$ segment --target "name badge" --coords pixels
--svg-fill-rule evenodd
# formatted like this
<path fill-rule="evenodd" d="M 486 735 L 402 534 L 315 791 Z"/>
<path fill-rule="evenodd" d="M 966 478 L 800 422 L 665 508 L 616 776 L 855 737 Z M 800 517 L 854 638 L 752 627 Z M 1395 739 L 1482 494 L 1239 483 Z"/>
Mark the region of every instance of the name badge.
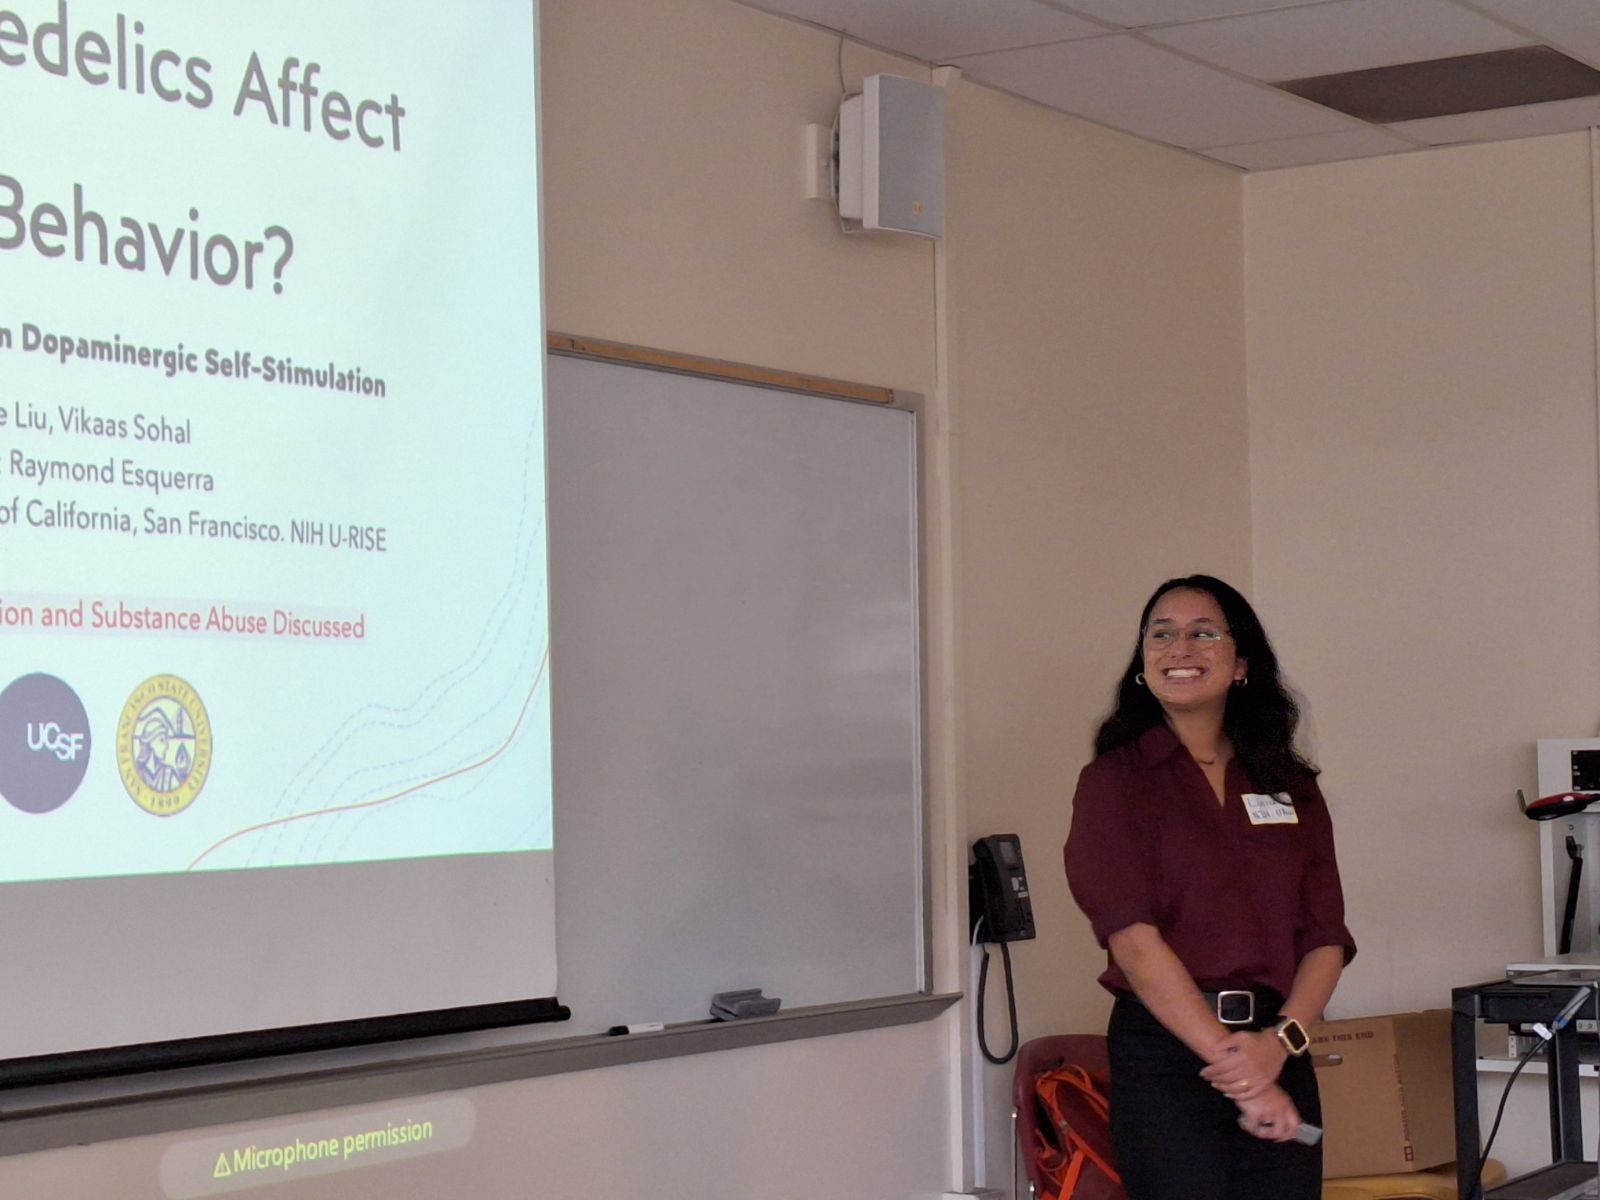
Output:
<path fill-rule="evenodd" d="M 1287 824 L 1298 824 L 1298 816 L 1289 793 L 1280 793 L 1273 795 L 1245 793 L 1242 798 L 1252 825 Z"/>

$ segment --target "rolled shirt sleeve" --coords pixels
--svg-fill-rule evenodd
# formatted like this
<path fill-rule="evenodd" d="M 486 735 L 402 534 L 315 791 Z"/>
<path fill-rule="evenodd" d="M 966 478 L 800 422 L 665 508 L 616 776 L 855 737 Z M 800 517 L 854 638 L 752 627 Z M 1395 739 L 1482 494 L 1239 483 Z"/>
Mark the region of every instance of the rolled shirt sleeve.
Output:
<path fill-rule="evenodd" d="M 1149 834 L 1139 832 L 1139 808 L 1125 792 L 1125 778 L 1101 758 L 1082 770 L 1073 802 L 1070 830 L 1063 852 L 1070 891 L 1087 918 L 1100 945 L 1106 948 L 1111 935 L 1138 922 L 1157 925 L 1155 876 L 1157 867 L 1155 845 Z"/>
<path fill-rule="evenodd" d="M 1343 949 L 1346 965 L 1355 957 L 1357 947 L 1345 921 L 1345 908 L 1336 857 L 1332 825 L 1326 803 L 1315 780 L 1308 778 L 1299 790 L 1303 801 L 1297 807 L 1307 827 L 1308 859 L 1302 883 L 1301 918 L 1295 933 L 1295 953 L 1297 961 L 1312 950 L 1323 946 L 1336 945 Z"/>

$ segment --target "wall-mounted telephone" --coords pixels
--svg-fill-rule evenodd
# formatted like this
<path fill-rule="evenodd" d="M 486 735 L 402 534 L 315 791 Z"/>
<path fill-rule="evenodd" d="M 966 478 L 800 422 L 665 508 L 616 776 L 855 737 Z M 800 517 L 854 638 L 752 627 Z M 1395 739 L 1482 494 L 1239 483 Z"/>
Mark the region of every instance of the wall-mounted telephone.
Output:
<path fill-rule="evenodd" d="M 973 942 L 995 943 L 1032 939 L 1036 936 L 1029 892 L 1019 839 L 1014 833 L 979 838 L 973 845 L 974 862 L 969 868 L 969 917 Z"/>
<path fill-rule="evenodd" d="M 1004 964 L 1011 1047 L 1000 1057 L 991 1052 L 986 1039 L 984 1006 L 989 954 L 986 944 L 982 951 L 982 963 L 979 974 L 976 1013 L 978 1041 L 985 1060 L 998 1066 L 1009 1062 L 1016 1054 L 1020 1040 L 1008 943 L 1036 937 L 1026 875 L 1018 836 L 1012 833 L 982 837 L 973 844 L 973 863 L 969 865 L 969 915 L 972 943 L 999 943 Z"/>

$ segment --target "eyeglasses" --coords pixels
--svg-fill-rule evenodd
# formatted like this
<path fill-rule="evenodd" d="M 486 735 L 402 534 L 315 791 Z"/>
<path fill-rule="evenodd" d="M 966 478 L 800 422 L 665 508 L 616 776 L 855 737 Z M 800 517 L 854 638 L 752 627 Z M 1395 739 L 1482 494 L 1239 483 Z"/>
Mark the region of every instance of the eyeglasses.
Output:
<path fill-rule="evenodd" d="M 1225 636 L 1229 636 L 1229 631 L 1211 626 L 1193 626 L 1184 630 L 1165 626 L 1146 630 L 1144 637 L 1145 644 L 1155 649 L 1164 649 L 1175 644 L 1181 639 L 1186 639 L 1193 648 L 1200 649 L 1211 649 L 1218 645 Z"/>

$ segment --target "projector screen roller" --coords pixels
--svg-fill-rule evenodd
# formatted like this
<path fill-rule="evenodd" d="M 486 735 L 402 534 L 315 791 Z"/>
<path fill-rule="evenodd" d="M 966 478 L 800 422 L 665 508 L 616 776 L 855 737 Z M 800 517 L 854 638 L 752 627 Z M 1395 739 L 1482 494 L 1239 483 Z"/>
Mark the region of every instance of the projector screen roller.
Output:
<path fill-rule="evenodd" d="M 0 0 L 0 720 L 0 927 L 8 980 L 0 995 L 0 1060 L 555 996 L 534 4 L 529 0 L 469 0 L 414 16 L 375 0 L 196 3 L 177 0 Z"/>

